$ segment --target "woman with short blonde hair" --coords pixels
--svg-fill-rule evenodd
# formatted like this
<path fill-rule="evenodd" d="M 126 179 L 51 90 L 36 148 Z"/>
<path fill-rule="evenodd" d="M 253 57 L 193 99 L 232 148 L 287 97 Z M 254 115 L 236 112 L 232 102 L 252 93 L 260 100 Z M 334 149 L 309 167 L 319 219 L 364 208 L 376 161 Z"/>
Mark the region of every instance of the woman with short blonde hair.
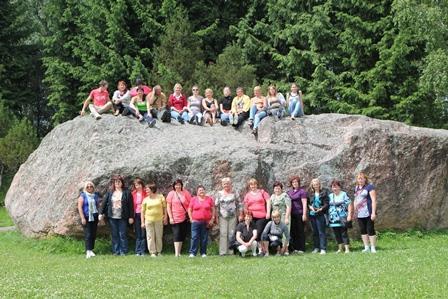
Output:
<path fill-rule="evenodd" d="M 95 190 L 95 186 L 92 181 L 85 182 L 83 190 L 80 195 L 78 199 L 78 204 L 77 204 L 79 216 L 80 216 L 84 232 L 85 246 L 86 254 L 86 258 L 90 258 L 96 255 L 93 251 L 95 243 L 98 222 L 99 200 L 99 194 Z"/>

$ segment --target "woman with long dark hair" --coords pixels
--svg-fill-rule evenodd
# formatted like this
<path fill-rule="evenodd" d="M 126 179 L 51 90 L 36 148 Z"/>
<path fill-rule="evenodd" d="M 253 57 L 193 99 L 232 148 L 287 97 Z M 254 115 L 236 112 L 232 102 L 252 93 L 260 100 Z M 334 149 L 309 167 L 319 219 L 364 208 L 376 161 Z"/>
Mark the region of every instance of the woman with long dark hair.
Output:
<path fill-rule="evenodd" d="M 112 251 L 114 255 L 124 255 L 128 253 L 127 227 L 129 223 L 131 226 L 134 222 L 133 215 L 134 213 L 132 196 L 128 189 L 125 186 L 123 177 L 119 175 L 114 175 L 111 179 L 111 183 L 109 191 L 106 194 L 101 206 L 99 219 L 101 220 L 103 217 L 107 217 L 110 227 L 112 238 Z"/>

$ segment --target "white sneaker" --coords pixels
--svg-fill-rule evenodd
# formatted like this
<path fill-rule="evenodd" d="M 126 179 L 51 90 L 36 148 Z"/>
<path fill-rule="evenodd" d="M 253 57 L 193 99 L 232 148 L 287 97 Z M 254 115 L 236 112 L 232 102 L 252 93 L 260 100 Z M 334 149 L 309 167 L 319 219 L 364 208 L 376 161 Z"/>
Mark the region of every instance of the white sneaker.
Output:
<path fill-rule="evenodd" d="M 191 255 L 190 253 L 189 258 L 194 258 L 196 256 L 192 254 Z"/>
<path fill-rule="evenodd" d="M 374 247 L 372 247 L 370 251 L 372 253 L 377 253 L 376 248 Z"/>
<path fill-rule="evenodd" d="M 206 254 L 202 254 L 201 256 L 202 258 L 206 258 L 208 256 Z"/>
<path fill-rule="evenodd" d="M 284 256 L 289 256 L 289 252 L 287 250 L 284 254 Z"/>
<path fill-rule="evenodd" d="M 156 257 L 156 254 L 152 253 L 150 256 L 154 258 Z"/>
<path fill-rule="evenodd" d="M 299 250 L 298 249 L 297 254 L 304 254 L 304 251 Z"/>
<path fill-rule="evenodd" d="M 336 253 L 338 254 L 342 253 L 342 250 L 339 249 L 339 251 L 338 249 Z"/>
<path fill-rule="evenodd" d="M 86 252 L 86 259 L 88 259 L 92 257 L 91 252 L 92 251 L 88 250 Z"/>
<path fill-rule="evenodd" d="M 252 253 L 253 257 L 257 257 L 258 256 L 256 252 L 254 252 Z"/>
<path fill-rule="evenodd" d="M 347 254 L 351 252 L 349 251 L 351 250 L 347 249 L 345 250 L 345 254 Z"/>
<path fill-rule="evenodd" d="M 362 251 L 362 253 L 366 253 L 370 252 L 370 249 L 368 248 L 364 248 Z"/>
<path fill-rule="evenodd" d="M 326 250 L 321 250 L 320 253 L 321 255 L 325 255 L 326 254 Z"/>
<path fill-rule="evenodd" d="M 96 256 L 94 252 L 92 250 L 90 251 L 91 257 L 92 257 Z"/>
<path fill-rule="evenodd" d="M 316 248 L 311 252 L 314 254 L 318 253 L 319 251 L 320 250 Z"/>

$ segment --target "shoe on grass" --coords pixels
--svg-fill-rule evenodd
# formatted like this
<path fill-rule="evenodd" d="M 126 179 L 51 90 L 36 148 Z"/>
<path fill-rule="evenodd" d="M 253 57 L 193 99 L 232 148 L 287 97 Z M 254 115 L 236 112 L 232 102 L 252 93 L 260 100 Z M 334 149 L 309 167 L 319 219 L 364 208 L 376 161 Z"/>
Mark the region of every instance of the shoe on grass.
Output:
<path fill-rule="evenodd" d="M 326 250 L 321 250 L 320 253 L 321 255 L 325 255 L 326 254 Z"/>
<path fill-rule="evenodd" d="M 318 253 L 320 251 L 318 250 L 320 249 L 316 248 L 311 252 L 314 254 Z"/>

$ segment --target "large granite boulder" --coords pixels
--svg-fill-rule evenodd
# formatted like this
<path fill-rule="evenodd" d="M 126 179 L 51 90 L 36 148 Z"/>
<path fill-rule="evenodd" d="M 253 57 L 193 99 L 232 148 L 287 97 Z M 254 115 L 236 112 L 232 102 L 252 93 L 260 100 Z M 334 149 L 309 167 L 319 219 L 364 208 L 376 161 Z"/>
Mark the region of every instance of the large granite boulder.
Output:
<path fill-rule="evenodd" d="M 362 116 L 331 114 L 309 115 L 294 121 L 287 119 L 276 122 L 270 117 L 262 121 L 257 141 L 246 126 L 240 131 L 218 125 L 201 127 L 191 125 L 165 124 L 158 123 L 156 128 L 149 128 L 128 117 L 105 115 L 99 122 L 90 117 L 79 117 L 58 126 L 45 137 L 39 147 L 19 169 L 6 196 L 6 206 L 16 225 L 27 236 L 44 236 L 49 234 L 70 235 L 81 235 L 76 203 L 83 180 L 93 180 L 100 192 L 105 192 L 111 175 L 117 173 L 125 176 L 128 182 L 136 176 L 156 181 L 164 193 L 168 191 L 173 180 L 179 178 L 183 179 L 187 188 L 193 190 L 199 184 L 203 184 L 209 191 L 218 189 L 222 177 L 229 176 L 233 178 L 235 189 L 244 194 L 246 180 L 255 176 L 271 193 L 273 181 L 278 180 L 286 183 L 290 175 L 301 175 L 303 185 L 308 185 L 312 177 L 319 177 L 326 187 L 334 177 L 343 180 L 347 191 L 352 197 L 355 173 L 365 171 L 377 188 L 378 200 L 378 229 L 404 229 L 417 227 L 428 229 L 448 227 L 448 131 L 413 127 L 398 122 L 377 120 Z"/>

